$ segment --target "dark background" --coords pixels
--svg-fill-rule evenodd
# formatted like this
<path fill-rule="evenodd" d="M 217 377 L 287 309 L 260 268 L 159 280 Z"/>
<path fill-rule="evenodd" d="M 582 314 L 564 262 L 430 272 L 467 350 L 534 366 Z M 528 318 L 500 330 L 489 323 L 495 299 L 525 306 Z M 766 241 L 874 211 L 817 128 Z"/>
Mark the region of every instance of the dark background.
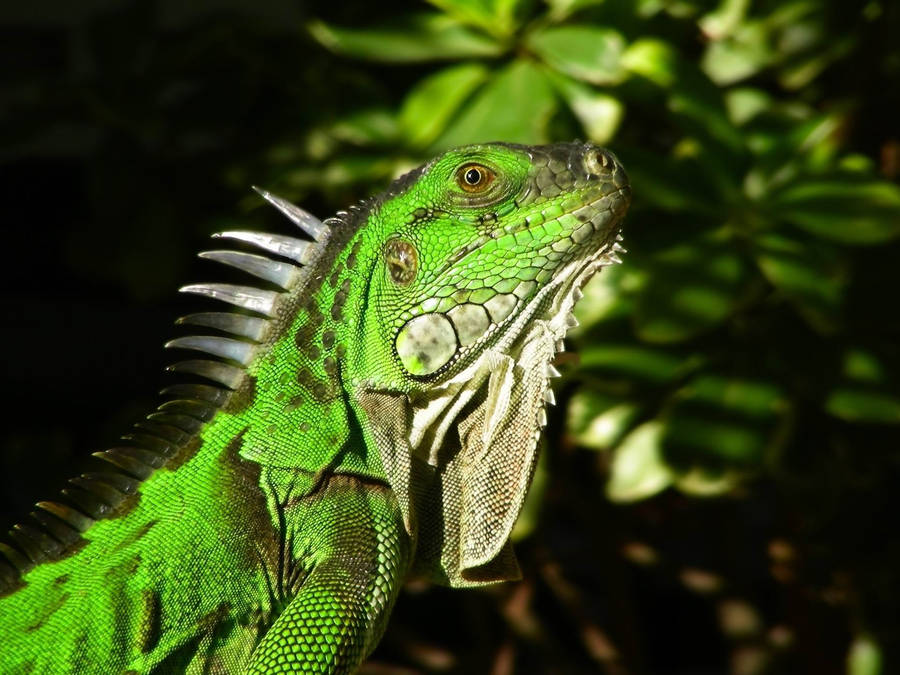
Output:
<path fill-rule="evenodd" d="M 227 276 L 195 257 L 210 233 L 234 225 L 288 231 L 249 191 L 249 184 L 288 185 L 288 194 L 322 217 L 380 187 L 396 165 L 377 163 L 399 151 L 334 124 L 359 109 L 395 109 L 434 64 L 364 62 L 326 50 L 304 28 L 311 19 L 353 28 L 401 20 L 424 5 L 403 3 L 208 0 L 196 3 L 95 1 L 6 3 L 0 9 L 0 212 L 3 226 L 2 302 L 5 309 L 4 424 L 0 438 L 0 510 L 8 524 L 24 519 L 34 500 L 50 498 L 68 477 L 97 466 L 87 453 L 113 445 L 117 436 L 158 402 L 154 392 L 169 383 L 161 344 L 178 333 L 171 320 L 198 308 L 198 301 L 175 293 L 182 284 Z M 606 402 L 626 389 L 647 421 L 659 410 L 676 421 L 687 378 L 651 391 L 618 376 L 619 390 L 604 389 L 609 373 L 568 365 L 548 431 L 540 497 L 518 546 L 526 581 L 473 592 L 412 586 L 400 599 L 388 634 L 365 671 L 372 673 L 868 673 L 888 672 L 899 641 L 897 502 L 900 472 L 895 412 L 900 333 L 896 310 L 900 248 L 892 233 L 863 247 L 832 239 L 823 245 L 847 279 L 839 306 L 809 310 L 828 314 L 833 328 L 820 333 L 785 305 L 776 282 L 762 278 L 719 323 L 663 345 L 727 359 L 729 375 L 769 377 L 787 392 L 792 420 L 779 428 L 779 452 L 739 462 L 740 478 L 709 498 L 675 486 L 631 501 L 605 498 L 612 460 L 608 450 L 587 448 L 578 421 L 565 414 L 570 400 L 596 394 Z M 881 12 L 871 20 L 853 3 L 823 3 L 818 48 L 850 40 L 815 78 L 793 89 L 777 78 L 778 63 L 749 82 L 782 102 L 841 114 L 831 141 L 837 154 L 868 157 L 872 179 L 896 184 L 900 161 L 898 11 L 891 3 L 869 3 Z M 653 248 L 706 228 L 704 218 L 653 200 L 649 167 L 675 157 L 683 133 L 651 95 L 625 84 L 612 92 L 626 102 L 626 120 L 610 143 L 635 172 L 634 267 L 650 278 L 634 296 L 636 318 L 621 340 L 661 345 L 641 321 L 642 301 L 653 311 L 653 281 L 671 289 Z M 822 411 L 830 387 L 840 386 L 840 365 L 849 344 L 876 355 L 881 374 L 872 385 L 889 411 L 879 417 Z M 698 62 L 709 42 L 675 14 L 656 16 L 650 25 L 690 62 Z M 544 140 L 584 135 L 565 115 L 548 126 Z M 619 324 L 598 322 L 576 339 L 573 348 L 595 345 L 593 333 L 619 335 Z M 696 448 L 676 438 L 666 455 L 674 467 Z M 361 164 L 340 164 L 345 156 L 366 160 L 346 181 L 333 176 Z M 405 149 L 404 162 L 428 156 L 428 147 Z M 541 3 L 522 3 L 521 15 L 540 15 Z M 893 228 L 900 217 L 887 208 L 880 217 Z M 794 130 L 774 124 L 785 147 Z M 312 174 L 291 180 L 290 171 L 307 166 Z M 763 15 L 775 4 L 755 3 Z M 820 244 L 804 242 L 802 256 Z"/>

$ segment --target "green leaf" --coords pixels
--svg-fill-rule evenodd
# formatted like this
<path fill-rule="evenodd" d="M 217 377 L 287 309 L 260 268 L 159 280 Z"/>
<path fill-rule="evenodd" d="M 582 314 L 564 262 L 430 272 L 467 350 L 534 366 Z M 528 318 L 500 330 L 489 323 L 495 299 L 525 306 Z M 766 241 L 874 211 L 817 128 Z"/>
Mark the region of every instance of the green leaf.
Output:
<path fill-rule="evenodd" d="M 404 63 L 463 58 L 499 56 L 505 49 L 491 38 L 473 30 L 448 16 L 436 13 L 419 13 L 391 25 L 365 29 L 341 28 L 318 21 L 308 23 L 308 30 L 317 41 L 332 51 L 346 55 L 369 60 L 393 63 Z"/>
<path fill-rule="evenodd" d="M 431 143 L 443 131 L 460 106 L 489 76 L 489 70 L 483 65 L 476 63 L 466 63 L 447 68 L 425 78 L 408 94 L 401 108 L 399 119 L 406 141 L 412 147 L 424 147 Z"/>
<path fill-rule="evenodd" d="M 523 0 L 428 0 L 429 3 L 443 10 L 459 21 L 479 28 L 491 34 L 501 38 L 507 38 L 515 32 L 518 26 L 517 17 L 518 10 L 524 4 Z"/>
<path fill-rule="evenodd" d="M 625 48 L 625 40 L 619 32 L 612 29 L 585 25 L 567 25 L 551 27 L 531 34 L 527 39 L 527 46 L 535 52 L 550 66 L 577 79 L 599 85 L 609 85 L 618 83 L 627 75 L 620 62 Z"/>
<path fill-rule="evenodd" d="M 613 374 L 655 383 L 663 383 L 679 377 L 692 363 L 685 359 L 683 354 L 668 353 L 662 349 L 634 344 L 618 345 L 617 344 L 587 344 L 580 352 L 580 368 L 584 370 L 600 370 L 609 375 Z"/>
<path fill-rule="evenodd" d="M 606 493 L 610 501 L 625 502 L 635 501 L 649 497 L 663 490 L 673 482 L 673 475 L 662 456 L 661 441 L 665 428 L 662 422 L 655 420 L 641 425 L 631 432 L 614 451 Z"/>
<path fill-rule="evenodd" d="M 600 450 L 606 450 L 612 447 L 630 427 L 640 412 L 640 407 L 637 403 L 614 396 L 603 394 L 584 387 L 571 398 L 567 411 L 567 430 L 571 433 L 578 444 L 585 447 Z"/>
<path fill-rule="evenodd" d="M 846 178 L 812 178 L 795 182 L 770 197 L 769 204 L 773 217 L 793 224 L 820 237 L 843 243 L 862 245 L 882 243 L 900 236 L 900 187 L 889 182 L 847 176 Z"/>
<path fill-rule="evenodd" d="M 630 44 L 621 57 L 621 65 L 630 72 L 642 76 L 662 88 L 668 88 L 674 84 L 678 76 L 678 54 L 667 42 L 654 38 L 642 38 Z"/>
<path fill-rule="evenodd" d="M 858 635 L 853 639 L 847 658 L 847 675 L 879 675 L 883 673 L 882 652 L 881 648 L 875 639 L 868 635 Z"/>
<path fill-rule="evenodd" d="M 614 97 L 599 91 L 551 70 L 549 75 L 557 91 L 566 102 L 582 126 L 588 139 L 596 143 L 605 144 L 613 137 L 623 117 L 624 108 L 621 102 Z"/>
<path fill-rule="evenodd" d="M 395 142 L 398 135 L 397 123 L 393 115 L 387 110 L 380 108 L 367 108 L 353 112 L 332 124 L 330 130 L 333 137 L 339 140 L 357 145 L 382 145 Z"/>
<path fill-rule="evenodd" d="M 744 294 L 749 276 L 746 263 L 728 242 L 717 242 L 708 237 L 693 239 L 654 254 L 650 261 L 645 262 L 652 274 L 638 299 L 634 316 L 635 328 L 640 338 L 650 342 L 666 343 L 683 341 L 694 337 L 719 325 L 733 313 Z"/>
<path fill-rule="evenodd" d="M 772 232 L 756 236 L 753 242 L 756 262 L 766 279 L 796 306 L 801 315 L 819 332 L 832 333 L 839 325 L 842 302 L 849 275 L 846 261 L 838 255 L 833 246 L 825 242 L 813 241 Z"/>
<path fill-rule="evenodd" d="M 494 76 L 456 117 L 445 132 L 435 143 L 436 148 L 441 149 L 476 142 L 500 141 L 535 144 L 548 142 L 547 124 L 557 107 L 557 101 L 548 79 L 536 65 L 529 61 L 519 60 L 496 72 Z"/>
<path fill-rule="evenodd" d="M 783 429 L 789 408 L 785 395 L 776 384 L 765 380 L 714 373 L 701 373 L 677 392 L 668 410 L 666 432 L 662 440 L 664 455 L 673 467 L 696 472 L 694 490 L 729 488 L 733 477 L 721 480 L 723 473 L 759 470 L 772 447 L 782 444 L 785 436 Z"/>
<path fill-rule="evenodd" d="M 713 82 L 721 86 L 726 86 L 752 76 L 771 64 L 775 57 L 769 45 L 769 35 L 762 23 L 752 22 L 741 26 L 735 35 L 723 40 L 712 42 L 705 51 L 701 60 L 701 66 Z"/>
<path fill-rule="evenodd" d="M 900 398 L 881 391 L 875 391 L 858 387 L 840 387 L 833 390 L 826 401 L 825 408 L 829 413 L 848 422 L 880 423 L 889 424 L 900 424 Z"/>

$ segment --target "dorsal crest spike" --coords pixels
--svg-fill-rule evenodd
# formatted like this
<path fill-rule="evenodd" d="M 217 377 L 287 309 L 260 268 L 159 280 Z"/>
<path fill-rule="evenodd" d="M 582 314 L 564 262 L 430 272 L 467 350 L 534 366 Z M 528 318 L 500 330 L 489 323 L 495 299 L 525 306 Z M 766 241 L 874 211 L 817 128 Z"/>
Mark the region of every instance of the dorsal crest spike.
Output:
<path fill-rule="evenodd" d="M 248 231 L 226 231 L 213 234 L 213 238 L 227 238 L 245 242 L 258 247 L 270 253 L 291 259 L 300 264 L 306 264 L 314 259 L 314 255 L 318 248 L 316 243 L 287 236 L 268 233 Z"/>
<path fill-rule="evenodd" d="M 208 283 L 206 284 L 193 284 L 182 287 L 179 292 L 193 293 L 223 301 L 251 311 L 257 312 L 270 317 L 274 316 L 274 307 L 279 294 L 275 292 L 247 286 L 217 283 Z"/>
<path fill-rule="evenodd" d="M 275 261 L 263 256 L 238 251 L 218 250 L 201 252 L 197 255 L 201 258 L 215 261 L 241 270 L 256 277 L 273 283 L 284 289 L 290 288 L 296 279 L 300 269 L 291 263 Z"/>
<path fill-rule="evenodd" d="M 316 241 L 321 241 L 328 232 L 328 227 L 320 220 L 305 210 L 293 204 L 287 200 L 257 186 L 252 186 L 252 189 L 265 199 Z"/>

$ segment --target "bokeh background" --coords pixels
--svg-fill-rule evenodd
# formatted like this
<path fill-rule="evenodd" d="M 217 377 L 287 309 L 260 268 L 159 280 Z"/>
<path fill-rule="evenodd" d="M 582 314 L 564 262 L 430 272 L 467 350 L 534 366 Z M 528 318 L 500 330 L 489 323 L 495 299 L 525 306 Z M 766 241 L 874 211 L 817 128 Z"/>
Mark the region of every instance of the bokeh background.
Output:
<path fill-rule="evenodd" d="M 324 216 L 373 192 L 440 149 L 466 142 L 588 139 L 612 147 L 632 175 L 635 198 L 626 225 L 626 262 L 598 275 L 577 310 L 582 327 L 571 334 L 534 488 L 516 532 L 524 582 L 461 592 L 410 583 L 365 673 L 830 674 L 900 673 L 900 435 L 900 348 L 900 4 L 886 0 L 855 2 L 800 0 L 453 0 L 325 3 L 294 0 L 42 0 L 0 5 L 0 207 L 3 243 L 4 423 L 0 432 L 0 509 L 9 525 L 79 471 L 98 468 L 87 452 L 112 445 L 119 434 L 155 405 L 154 391 L 168 383 L 161 343 L 178 333 L 170 321 L 199 306 L 174 291 L 185 282 L 222 279 L 226 274 L 194 258 L 211 232 L 234 226 L 288 230 L 248 189 L 258 183 Z"/>

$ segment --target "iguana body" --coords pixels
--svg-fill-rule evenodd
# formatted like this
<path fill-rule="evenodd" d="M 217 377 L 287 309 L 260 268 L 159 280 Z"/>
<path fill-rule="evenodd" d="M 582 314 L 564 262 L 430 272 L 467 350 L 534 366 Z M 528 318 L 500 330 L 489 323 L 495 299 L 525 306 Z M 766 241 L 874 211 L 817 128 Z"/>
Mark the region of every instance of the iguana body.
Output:
<path fill-rule="evenodd" d="M 234 303 L 249 312 L 194 314 L 181 322 L 212 327 L 235 337 L 192 337 L 173 340 L 172 347 L 205 351 L 223 359 L 182 362 L 173 369 L 201 375 L 217 385 L 180 385 L 169 389 L 174 398 L 126 438 L 126 447 L 101 453 L 121 470 L 77 478 L 59 503 L 41 502 L 33 524 L 15 527 L 0 566 L 0 673 L 213 673 L 350 672 L 375 648 L 404 578 L 413 573 L 456 587 L 514 578 L 519 573 L 507 539 L 530 481 L 552 365 L 581 285 L 599 266 L 615 260 L 616 238 L 631 194 L 623 170 L 607 152 L 583 143 L 536 147 L 489 144 L 454 149 L 397 180 L 387 192 L 323 223 L 267 193 L 262 193 L 317 240 L 312 242 L 261 233 L 222 233 L 270 252 L 270 257 L 218 252 L 205 255 L 252 272 L 273 290 L 210 284 L 185 289 Z"/>

